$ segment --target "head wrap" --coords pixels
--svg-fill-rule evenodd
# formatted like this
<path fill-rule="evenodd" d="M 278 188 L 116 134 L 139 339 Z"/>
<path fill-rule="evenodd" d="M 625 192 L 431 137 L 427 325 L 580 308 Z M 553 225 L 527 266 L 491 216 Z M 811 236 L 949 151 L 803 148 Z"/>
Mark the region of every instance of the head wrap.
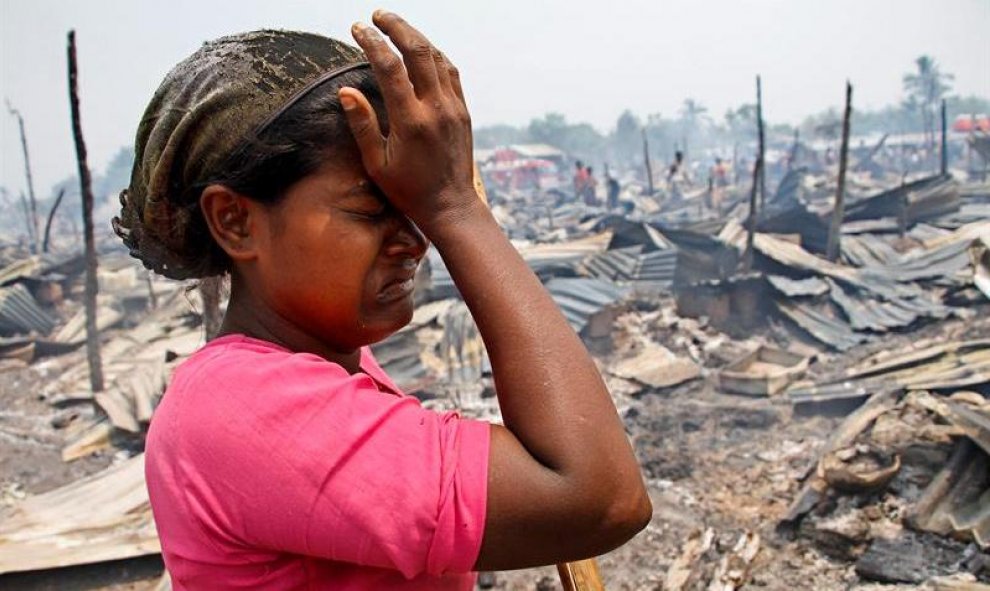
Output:
<path fill-rule="evenodd" d="M 264 30 L 225 37 L 205 43 L 198 51 L 178 65 L 166 76 L 145 112 L 138 129 L 135 147 L 135 160 L 129 187 L 121 193 L 121 216 L 113 220 L 115 229 L 133 254 L 155 271 L 178 280 L 207 274 L 182 256 L 192 215 L 198 215 L 198 195 L 188 196 L 188 189 L 213 180 L 227 159 L 237 148 L 320 83 L 346 71 L 367 65 L 362 51 L 339 41 L 310 33 Z"/>

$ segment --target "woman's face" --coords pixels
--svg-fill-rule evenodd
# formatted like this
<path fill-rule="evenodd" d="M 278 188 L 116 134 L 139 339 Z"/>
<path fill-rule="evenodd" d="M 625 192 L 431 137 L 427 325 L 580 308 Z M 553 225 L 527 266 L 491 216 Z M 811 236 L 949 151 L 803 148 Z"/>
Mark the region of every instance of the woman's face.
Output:
<path fill-rule="evenodd" d="M 412 317 L 414 275 L 427 247 L 426 238 L 408 219 L 390 206 L 369 179 L 356 156 L 332 157 L 317 171 L 294 184 L 277 204 L 267 207 L 260 222 L 256 278 L 264 301 L 282 320 L 337 351 L 347 352 L 382 339 L 407 324 Z"/>

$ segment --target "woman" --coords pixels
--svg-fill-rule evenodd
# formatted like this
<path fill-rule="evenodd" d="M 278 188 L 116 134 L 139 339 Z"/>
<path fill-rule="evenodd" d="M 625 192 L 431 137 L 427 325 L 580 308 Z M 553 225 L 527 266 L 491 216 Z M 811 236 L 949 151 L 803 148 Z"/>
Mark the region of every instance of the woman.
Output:
<path fill-rule="evenodd" d="M 471 589 L 475 570 L 513 569 L 577 559 L 605 552 L 628 540 L 648 522 L 652 510 L 624 429 L 593 362 L 552 301 L 501 232 L 473 188 L 471 127 L 457 70 L 426 38 L 395 14 L 377 11 L 371 26 L 356 24 L 351 31 L 363 52 L 337 41 L 301 33 L 262 31 L 211 41 L 167 75 L 139 127 L 135 168 L 115 227 L 135 256 L 158 272 L 180 279 L 230 273 L 231 295 L 220 335 L 178 367 L 152 423 L 147 442 L 147 483 L 167 566 L 178 589 Z M 441 254 L 478 325 L 490 355 L 505 427 L 425 410 L 390 381 L 365 347 L 396 331 L 411 320 L 413 278 L 429 239 Z"/>

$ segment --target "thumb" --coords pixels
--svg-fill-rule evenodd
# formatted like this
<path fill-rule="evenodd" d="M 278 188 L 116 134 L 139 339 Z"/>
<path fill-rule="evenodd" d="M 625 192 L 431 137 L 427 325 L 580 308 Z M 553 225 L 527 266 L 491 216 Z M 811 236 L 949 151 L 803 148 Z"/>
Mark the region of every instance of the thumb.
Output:
<path fill-rule="evenodd" d="M 376 113 L 368 100 L 359 90 L 349 87 L 343 87 L 338 92 L 338 96 L 347 121 L 358 146 L 365 167 L 369 173 L 375 173 L 385 165 L 385 139 L 382 135 Z"/>

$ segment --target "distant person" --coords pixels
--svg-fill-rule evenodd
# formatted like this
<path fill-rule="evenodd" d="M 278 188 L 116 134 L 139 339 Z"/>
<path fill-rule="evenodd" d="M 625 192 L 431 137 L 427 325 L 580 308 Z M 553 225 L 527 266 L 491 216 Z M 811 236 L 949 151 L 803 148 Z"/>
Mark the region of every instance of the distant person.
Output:
<path fill-rule="evenodd" d="M 606 200 L 607 209 L 613 210 L 618 207 L 618 200 L 620 192 L 620 186 L 616 178 L 611 175 L 606 164 L 605 172 L 606 192 L 607 195 Z"/>
<path fill-rule="evenodd" d="M 598 182 L 593 175 L 593 170 L 591 166 L 587 166 L 585 170 L 586 173 L 583 191 L 584 203 L 591 206 L 597 205 L 597 196 L 596 194 Z"/>
<path fill-rule="evenodd" d="M 711 172 L 712 185 L 711 194 L 712 207 L 717 211 L 721 211 L 721 205 L 725 198 L 726 188 L 728 185 L 728 167 L 722 159 L 717 157 Z"/>
<path fill-rule="evenodd" d="M 581 160 L 577 160 L 575 163 L 575 173 L 573 179 L 573 183 L 575 198 L 578 199 L 583 197 L 588 178 L 588 173 Z"/>
<path fill-rule="evenodd" d="M 687 168 L 684 162 L 684 156 L 681 150 L 676 151 L 674 160 L 669 167 L 667 177 L 669 192 L 673 200 L 679 200 L 683 197 L 682 186 L 688 186 L 690 182 L 688 175 Z"/>

